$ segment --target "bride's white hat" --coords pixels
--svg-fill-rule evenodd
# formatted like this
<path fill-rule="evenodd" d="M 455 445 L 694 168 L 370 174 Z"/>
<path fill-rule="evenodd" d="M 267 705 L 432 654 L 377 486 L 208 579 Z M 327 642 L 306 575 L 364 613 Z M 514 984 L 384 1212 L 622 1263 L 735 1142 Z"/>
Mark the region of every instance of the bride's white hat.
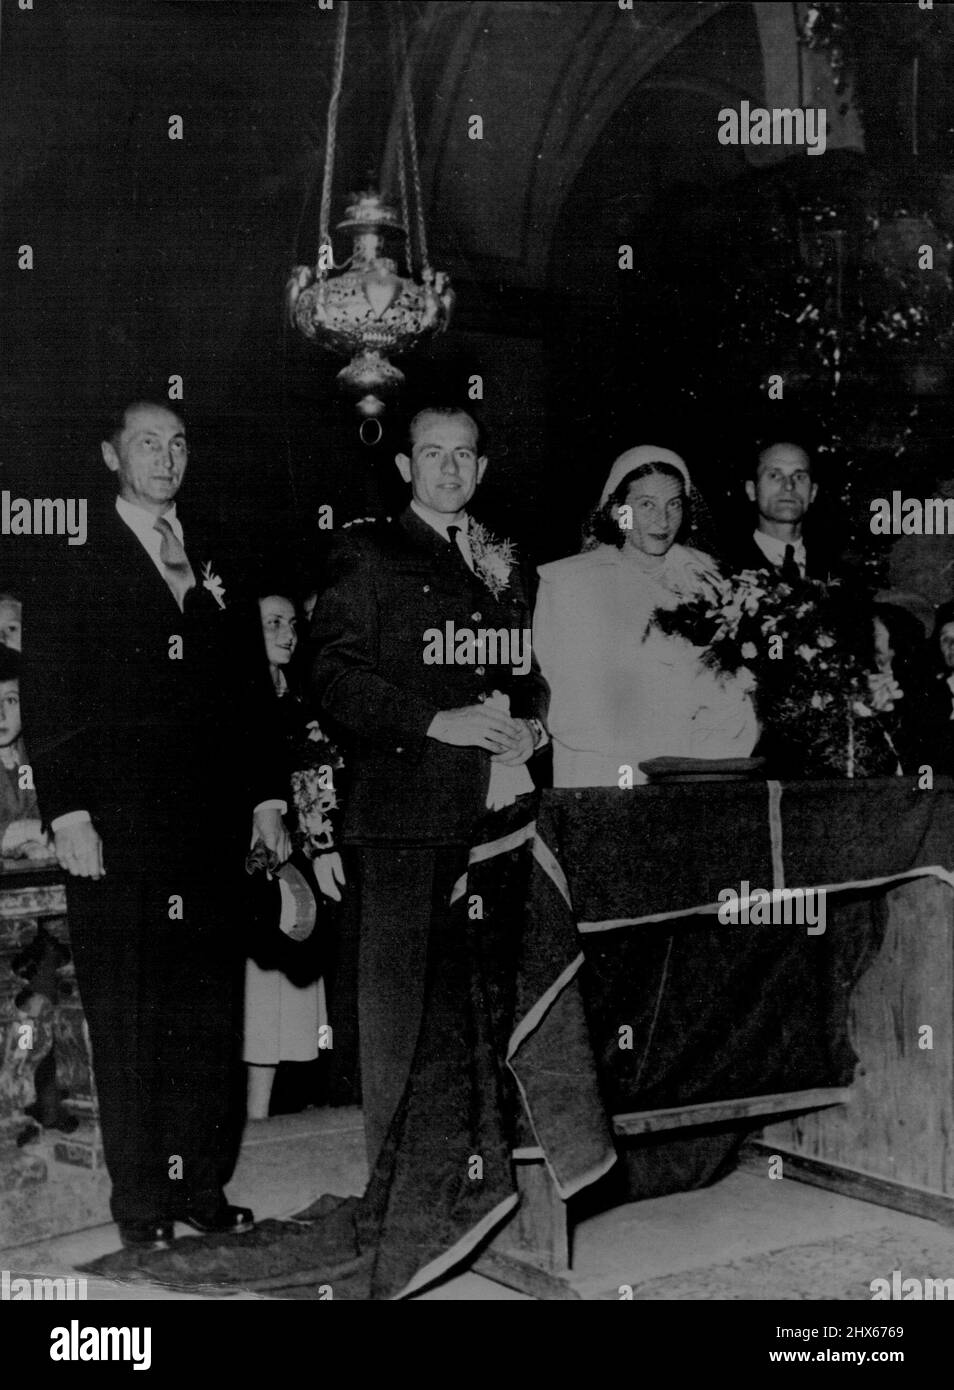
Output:
<path fill-rule="evenodd" d="M 683 459 L 669 449 L 650 445 L 640 445 L 626 451 L 615 460 L 604 484 L 599 505 L 603 505 L 622 480 L 628 473 L 641 466 L 658 462 L 665 463 L 677 469 L 684 477 L 686 495 L 692 492 L 692 485 L 688 469 Z"/>

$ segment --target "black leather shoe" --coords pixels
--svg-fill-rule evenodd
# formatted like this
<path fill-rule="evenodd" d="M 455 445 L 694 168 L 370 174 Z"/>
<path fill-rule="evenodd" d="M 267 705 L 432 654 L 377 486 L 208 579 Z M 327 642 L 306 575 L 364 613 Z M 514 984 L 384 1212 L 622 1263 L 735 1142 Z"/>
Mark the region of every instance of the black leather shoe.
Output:
<path fill-rule="evenodd" d="M 166 1249 L 172 1244 L 174 1237 L 174 1227 L 172 1221 L 131 1221 L 117 1223 L 121 1242 L 124 1247 L 142 1249 Z"/>
<path fill-rule="evenodd" d="M 210 1209 L 202 1208 L 194 1208 L 183 1213 L 177 1218 L 202 1234 L 212 1234 L 244 1231 L 254 1226 L 254 1215 L 251 1209 L 223 1203 L 219 1206 Z"/>

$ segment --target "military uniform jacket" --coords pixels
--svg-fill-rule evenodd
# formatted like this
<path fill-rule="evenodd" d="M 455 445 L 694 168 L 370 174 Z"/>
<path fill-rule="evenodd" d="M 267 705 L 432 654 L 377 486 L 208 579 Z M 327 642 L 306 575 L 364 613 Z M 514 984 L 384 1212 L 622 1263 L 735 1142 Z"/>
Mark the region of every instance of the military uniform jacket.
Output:
<path fill-rule="evenodd" d="M 437 711 L 483 702 L 495 689 L 509 695 L 512 716 L 544 719 L 549 691 L 533 658 L 525 675 L 500 659 L 465 662 L 445 659 L 455 653 L 454 644 L 446 643 L 443 661 L 424 660 L 429 644 L 433 654 L 436 633 L 494 631 L 520 634 L 525 646 L 508 652 L 529 650 L 530 614 L 518 565 L 512 565 L 506 586 L 496 596 L 479 576 L 470 572 L 453 547 L 409 508 L 395 522 L 358 528 L 341 538 L 331 563 L 334 578 L 316 609 L 310 652 L 311 685 L 323 711 L 350 736 L 350 775 L 345 791 L 343 842 L 357 844 L 387 841 L 423 844 L 465 844 L 485 806 L 492 756 L 483 749 L 451 747 L 426 736 Z M 488 649 L 491 658 L 500 658 L 500 651 Z"/>

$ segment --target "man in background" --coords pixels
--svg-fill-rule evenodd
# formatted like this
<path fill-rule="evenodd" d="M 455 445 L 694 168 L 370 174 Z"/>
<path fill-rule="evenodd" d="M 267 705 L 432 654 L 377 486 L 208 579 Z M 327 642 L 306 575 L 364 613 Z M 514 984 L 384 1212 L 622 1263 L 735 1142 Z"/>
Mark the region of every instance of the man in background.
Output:
<path fill-rule="evenodd" d="M 808 452 L 797 443 L 783 441 L 769 444 L 758 452 L 754 474 L 745 481 L 746 497 L 755 507 L 755 528 L 736 539 L 727 552 L 728 567 L 734 572 L 749 569 L 764 570 L 790 582 L 806 578 L 827 581 L 834 577 L 835 570 L 830 553 L 816 540 L 807 538 L 805 532 L 806 519 L 817 498 L 818 486 L 812 475 L 812 461 Z"/>

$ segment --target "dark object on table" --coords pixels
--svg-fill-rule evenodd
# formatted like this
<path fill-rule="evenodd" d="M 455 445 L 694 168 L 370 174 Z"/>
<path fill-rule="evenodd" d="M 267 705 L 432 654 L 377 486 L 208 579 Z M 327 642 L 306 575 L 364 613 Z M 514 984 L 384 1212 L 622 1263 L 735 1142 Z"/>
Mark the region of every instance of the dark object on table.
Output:
<path fill-rule="evenodd" d="M 638 764 L 639 768 L 653 783 L 733 780 L 755 780 L 765 777 L 766 760 L 760 757 L 713 759 L 670 757 L 658 757 Z"/>

